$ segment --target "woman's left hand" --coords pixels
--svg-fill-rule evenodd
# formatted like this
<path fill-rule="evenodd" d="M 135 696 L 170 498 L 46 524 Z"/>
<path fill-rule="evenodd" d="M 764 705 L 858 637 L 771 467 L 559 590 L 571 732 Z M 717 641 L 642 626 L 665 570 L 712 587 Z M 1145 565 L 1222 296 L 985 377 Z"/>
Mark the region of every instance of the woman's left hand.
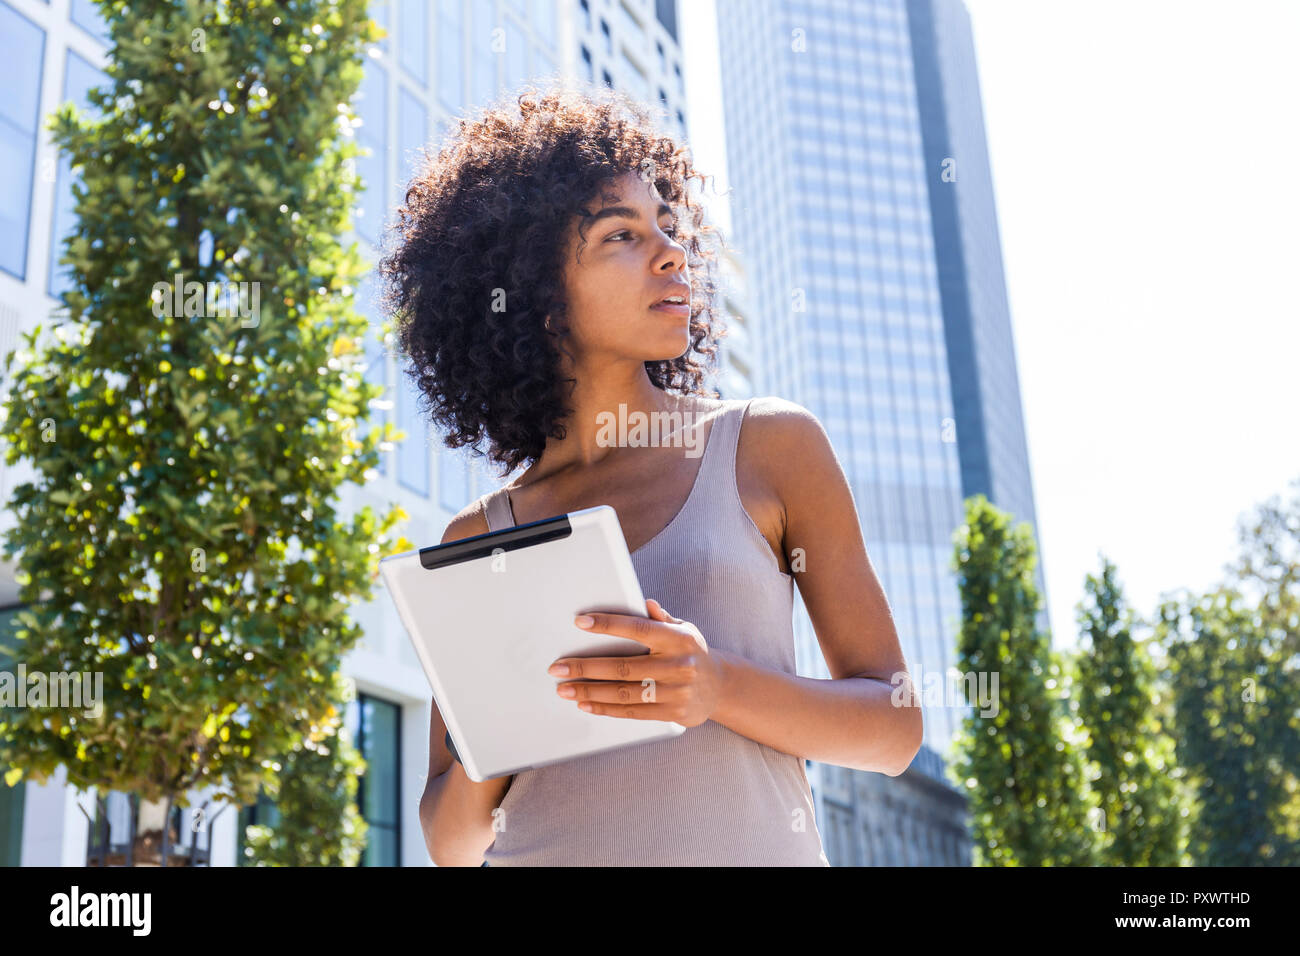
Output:
<path fill-rule="evenodd" d="M 726 680 L 726 664 L 722 651 L 711 651 L 695 624 L 675 618 L 652 599 L 646 599 L 648 618 L 622 614 L 592 612 L 574 619 L 576 624 L 589 617 L 592 623 L 584 630 L 632 639 L 649 647 L 649 654 L 613 657 L 560 658 L 548 670 L 549 675 L 576 678 L 557 684 L 557 694 L 570 687 L 578 706 L 592 713 L 623 718 L 671 721 L 690 727 L 704 723 L 718 707 Z M 556 671 L 559 666 L 568 666 L 568 672 Z"/>

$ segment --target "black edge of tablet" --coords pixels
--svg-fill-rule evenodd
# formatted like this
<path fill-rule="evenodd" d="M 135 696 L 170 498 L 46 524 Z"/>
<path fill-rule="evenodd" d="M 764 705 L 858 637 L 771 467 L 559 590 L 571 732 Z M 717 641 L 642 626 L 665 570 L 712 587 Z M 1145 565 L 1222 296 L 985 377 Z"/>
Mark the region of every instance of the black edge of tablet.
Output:
<path fill-rule="evenodd" d="M 453 542 L 426 547 L 420 550 L 420 559 L 423 567 L 430 570 L 489 556 L 498 548 L 506 551 L 522 549 L 548 541 L 569 536 L 572 530 L 567 514 L 479 535 Z"/>

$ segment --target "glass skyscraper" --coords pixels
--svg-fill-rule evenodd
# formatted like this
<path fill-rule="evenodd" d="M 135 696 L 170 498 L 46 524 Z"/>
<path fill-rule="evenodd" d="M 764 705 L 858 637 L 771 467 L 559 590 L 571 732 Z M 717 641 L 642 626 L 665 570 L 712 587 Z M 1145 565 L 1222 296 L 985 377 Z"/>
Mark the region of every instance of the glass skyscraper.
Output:
<path fill-rule="evenodd" d="M 908 667 L 914 678 L 942 677 L 953 664 L 960 606 L 952 562 L 954 529 L 961 523 L 963 496 L 982 490 L 997 504 L 1032 518 L 1032 497 L 968 16 L 960 0 L 717 0 L 734 244 L 749 268 L 756 393 L 779 395 L 810 408 L 824 424 L 851 484 L 869 554 L 889 597 Z M 912 767 L 897 779 L 814 763 L 810 768 L 829 859 L 835 865 L 968 863 L 964 797 L 945 780 L 942 759 L 968 707 L 946 697 L 943 706 L 926 707 L 924 745 Z M 829 678 L 805 611 L 796 620 L 800 674 Z M 957 181 L 943 181 L 944 159 L 956 158 Z"/>
<path fill-rule="evenodd" d="M 909 24 L 939 285 L 945 321 L 945 334 L 964 497 L 981 493 L 1015 517 L 1037 527 L 1015 353 L 969 15 L 959 2 L 909 2 Z M 1039 626 L 1047 631 L 1045 578 L 1040 548 L 1036 578 L 1044 609 Z"/>

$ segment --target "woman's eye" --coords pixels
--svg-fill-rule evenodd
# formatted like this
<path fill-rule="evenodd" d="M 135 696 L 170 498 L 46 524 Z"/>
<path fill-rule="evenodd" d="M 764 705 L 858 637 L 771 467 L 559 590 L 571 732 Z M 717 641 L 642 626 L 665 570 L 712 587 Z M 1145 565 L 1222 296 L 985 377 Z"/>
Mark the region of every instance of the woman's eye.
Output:
<path fill-rule="evenodd" d="M 609 236 L 606 241 L 614 240 L 621 236 L 627 236 L 631 235 L 631 230 L 622 230 Z M 678 228 L 675 223 L 665 230 L 666 234 L 673 238 L 677 238 L 678 234 Z"/>

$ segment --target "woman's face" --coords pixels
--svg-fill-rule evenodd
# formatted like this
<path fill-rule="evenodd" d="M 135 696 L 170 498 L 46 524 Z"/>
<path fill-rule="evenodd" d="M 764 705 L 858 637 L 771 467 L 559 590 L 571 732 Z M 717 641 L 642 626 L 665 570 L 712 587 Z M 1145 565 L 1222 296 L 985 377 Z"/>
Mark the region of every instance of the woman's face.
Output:
<path fill-rule="evenodd" d="M 577 216 L 570 228 L 564 280 L 567 307 L 568 347 L 580 359 L 656 361 L 678 358 L 689 348 L 690 290 L 686 251 L 675 239 L 675 218 L 652 182 L 646 182 L 631 171 L 610 181 L 585 208 L 593 218 Z M 682 307 L 655 307 L 668 295 L 681 294 Z M 578 235 L 579 222 L 585 231 L 585 246 Z"/>

